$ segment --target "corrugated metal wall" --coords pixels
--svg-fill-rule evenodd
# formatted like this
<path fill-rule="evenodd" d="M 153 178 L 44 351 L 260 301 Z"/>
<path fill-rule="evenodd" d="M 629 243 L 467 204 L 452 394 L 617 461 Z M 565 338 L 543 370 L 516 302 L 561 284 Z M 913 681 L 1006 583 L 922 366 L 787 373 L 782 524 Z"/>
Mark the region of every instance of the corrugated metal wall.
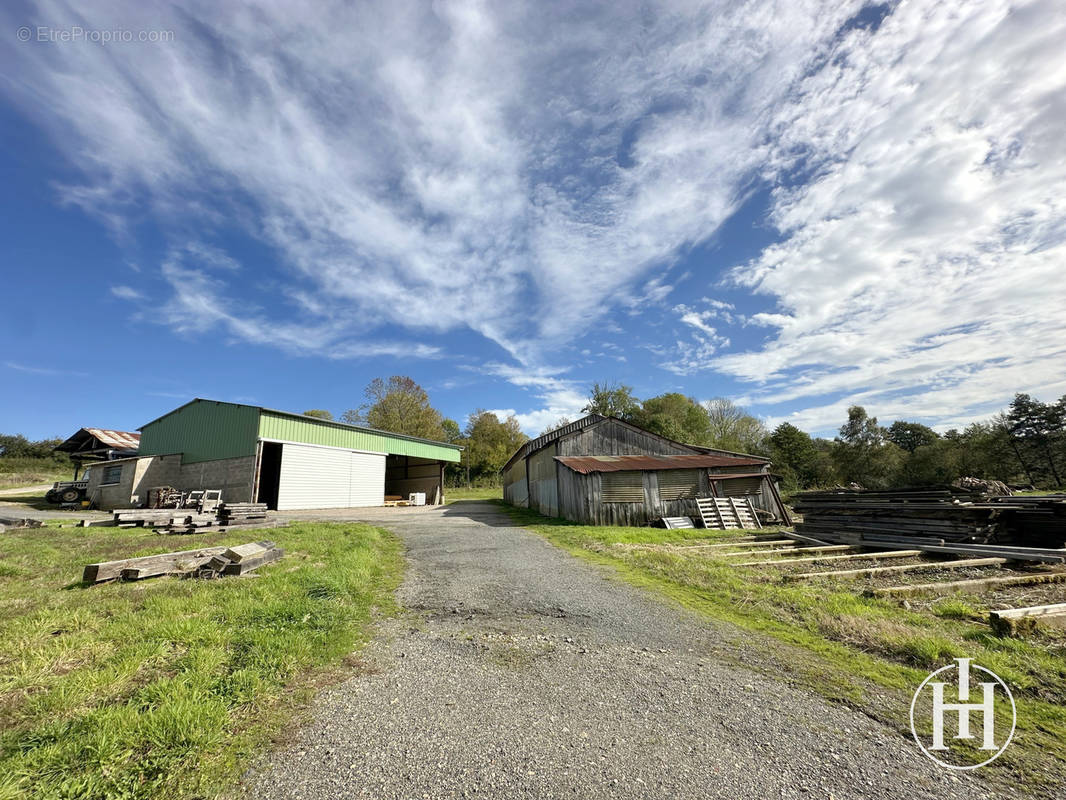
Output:
<path fill-rule="evenodd" d="M 453 462 L 460 461 L 460 452 L 454 448 L 425 442 L 418 442 L 363 430 L 317 422 L 310 418 L 304 419 L 274 414 L 264 410 L 260 417 L 258 434 L 261 438 L 321 445 L 342 448 L 411 456 Z"/>
<path fill-rule="evenodd" d="M 554 460 L 555 442 L 528 457 L 527 464 L 529 483 L 529 507 L 544 515 L 553 517 L 559 515 L 556 472 L 557 464 Z"/>
<path fill-rule="evenodd" d="M 281 475 L 278 502 L 278 510 L 375 506 L 384 504 L 385 456 L 321 447 L 287 444 L 282 449 Z"/>
<path fill-rule="evenodd" d="M 526 472 L 526 459 L 522 458 L 513 463 L 503 474 L 504 490 L 504 500 L 511 505 L 523 507 L 528 506 L 528 490 Z"/>
<path fill-rule="evenodd" d="M 182 407 L 142 428 L 139 455 L 184 454 L 183 463 L 188 463 L 255 455 L 259 423 L 259 409 L 252 407 L 220 402 L 199 400 Z"/>

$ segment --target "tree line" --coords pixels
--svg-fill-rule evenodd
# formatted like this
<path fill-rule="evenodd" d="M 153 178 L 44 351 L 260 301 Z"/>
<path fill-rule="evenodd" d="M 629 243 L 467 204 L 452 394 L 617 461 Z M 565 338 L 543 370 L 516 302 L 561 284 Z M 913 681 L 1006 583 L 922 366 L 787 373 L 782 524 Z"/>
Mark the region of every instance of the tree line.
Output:
<path fill-rule="evenodd" d="M 592 386 L 582 412 L 616 417 L 673 440 L 713 448 L 768 457 L 787 491 L 855 484 L 868 488 L 913 487 L 949 484 L 963 477 L 999 480 L 1009 484 L 1049 488 L 1061 487 L 1066 477 L 1066 397 L 1047 404 L 1027 394 L 1017 394 L 1007 410 L 985 421 L 940 433 L 921 423 L 899 419 L 884 427 L 861 406 L 852 406 L 834 438 L 815 437 L 786 421 L 771 430 L 760 419 L 726 398 L 717 398 L 702 402 L 680 393 L 667 393 L 641 400 L 624 384 L 596 383 Z M 462 426 L 433 409 L 426 391 L 407 376 L 394 376 L 388 380 L 376 379 L 367 388 L 365 405 L 342 414 L 342 421 L 464 445 L 461 464 L 449 468 L 448 479 L 451 484 L 487 485 L 498 482 L 500 470 L 515 450 L 528 440 L 513 415 L 502 418 L 481 408 L 471 413 Z M 563 417 L 541 432 L 540 436 L 572 421 Z M 312 410 L 307 414 L 332 418 L 328 411 Z"/>
<path fill-rule="evenodd" d="M 445 477 L 448 485 L 493 486 L 500 484 L 500 471 L 513 452 L 530 438 L 521 431 L 518 420 L 512 415 L 501 420 L 496 414 L 479 408 L 468 416 L 463 427 L 457 421 L 445 417 L 432 406 L 427 392 L 408 376 L 393 376 L 387 379 L 376 378 L 366 387 L 364 404 L 341 414 L 340 421 L 386 431 L 451 443 L 463 446 L 460 463 L 447 465 Z M 304 415 L 330 420 L 334 419 L 332 413 L 322 409 L 310 409 Z"/>
<path fill-rule="evenodd" d="M 964 476 L 1044 488 L 1061 488 L 1066 478 L 1066 396 L 1047 403 L 1025 394 L 1017 394 L 1007 409 L 985 421 L 940 433 L 923 424 L 899 419 L 884 427 L 861 406 L 852 406 L 834 438 L 815 437 L 786 421 L 771 430 L 757 417 L 724 397 L 702 402 L 680 393 L 667 393 L 641 400 L 624 384 L 594 383 L 582 412 L 616 417 L 676 441 L 770 458 L 787 491 L 855 484 L 868 488 L 913 487 L 949 484 Z M 483 409 L 474 410 L 461 424 L 435 410 L 426 391 L 408 375 L 374 379 L 365 389 L 365 403 L 340 415 L 340 421 L 464 446 L 460 463 L 447 467 L 446 478 L 450 485 L 498 485 L 503 464 L 528 439 L 513 414 L 503 418 Z M 61 438 L 32 441 L 21 435 L 0 435 L 0 460 L 29 459 L 69 464 L 68 456 L 52 451 Z M 322 409 L 309 409 L 305 415 L 333 421 L 332 412 Z M 564 418 L 547 427 L 541 435 L 570 422 Z"/>
<path fill-rule="evenodd" d="M 1066 463 L 1066 396 L 1048 404 L 1025 394 L 1017 394 L 1007 409 L 988 420 L 940 433 L 920 423 L 898 420 L 884 427 L 862 407 L 853 405 L 834 440 L 815 438 L 788 423 L 781 424 L 769 435 L 769 453 L 789 489 L 808 488 L 855 483 L 867 488 L 914 487 L 950 484 L 963 477 L 998 480 L 1010 484 L 1046 489 L 1063 487 L 1063 467 Z"/>

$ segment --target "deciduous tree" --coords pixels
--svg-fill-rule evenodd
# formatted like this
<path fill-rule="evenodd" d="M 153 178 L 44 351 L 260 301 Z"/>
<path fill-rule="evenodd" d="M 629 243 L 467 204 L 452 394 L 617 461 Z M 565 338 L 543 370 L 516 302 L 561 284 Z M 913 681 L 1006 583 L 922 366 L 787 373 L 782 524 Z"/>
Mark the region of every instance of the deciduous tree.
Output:
<path fill-rule="evenodd" d="M 640 410 L 640 402 L 632 393 L 632 387 L 620 384 L 614 385 L 606 382 L 602 383 L 596 382 L 591 389 L 588 402 L 582 410 L 585 413 L 595 413 L 603 416 L 616 417 L 630 422 Z"/>
<path fill-rule="evenodd" d="M 442 415 L 431 406 L 428 395 L 422 387 L 408 376 L 392 376 L 387 381 L 376 377 L 368 386 L 365 392 L 367 402 L 359 408 L 347 411 L 341 418 L 346 422 L 365 425 L 382 430 L 441 441 L 445 436 Z"/>
<path fill-rule="evenodd" d="M 755 454 L 767 453 L 768 432 L 763 422 L 726 398 L 715 398 L 704 404 L 708 414 L 709 434 L 706 446 L 725 450 Z"/>

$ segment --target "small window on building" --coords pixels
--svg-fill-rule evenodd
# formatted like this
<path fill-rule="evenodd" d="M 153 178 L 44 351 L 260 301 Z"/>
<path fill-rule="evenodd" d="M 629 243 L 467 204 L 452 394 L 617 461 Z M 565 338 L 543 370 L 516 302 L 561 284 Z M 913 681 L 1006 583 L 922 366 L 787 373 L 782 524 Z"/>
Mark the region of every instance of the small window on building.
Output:
<path fill-rule="evenodd" d="M 101 481 L 101 485 L 116 484 L 121 481 L 123 464 L 117 464 L 115 465 L 107 465 L 103 467 Z"/>
<path fill-rule="evenodd" d="M 695 498 L 699 490 L 699 470 L 666 470 L 657 472 L 660 500 L 671 501 L 686 498 Z"/>
<path fill-rule="evenodd" d="M 643 483 L 643 474 L 639 470 L 601 473 L 602 501 L 606 503 L 644 503 L 645 499 Z"/>

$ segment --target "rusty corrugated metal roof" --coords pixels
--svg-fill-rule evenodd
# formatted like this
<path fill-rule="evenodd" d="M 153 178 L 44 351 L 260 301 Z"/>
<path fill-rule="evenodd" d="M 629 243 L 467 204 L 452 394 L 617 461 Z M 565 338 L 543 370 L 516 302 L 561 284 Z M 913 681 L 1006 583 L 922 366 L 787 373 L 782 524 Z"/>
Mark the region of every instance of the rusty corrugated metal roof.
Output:
<path fill-rule="evenodd" d="M 140 441 L 140 434 L 135 432 L 120 431 L 107 429 L 89 428 L 84 429 L 103 444 L 118 449 L 137 449 Z"/>
<path fill-rule="evenodd" d="M 634 470 L 647 471 L 672 469 L 703 468 L 734 466 L 763 466 L 766 460 L 710 455 L 618 455 L 616 456 L 556 456 L 555 459 L 574 471 L 583 474 L 595 472 L 610 472 Z M 738 477 L 733 475 L 716 477 Z"/>

